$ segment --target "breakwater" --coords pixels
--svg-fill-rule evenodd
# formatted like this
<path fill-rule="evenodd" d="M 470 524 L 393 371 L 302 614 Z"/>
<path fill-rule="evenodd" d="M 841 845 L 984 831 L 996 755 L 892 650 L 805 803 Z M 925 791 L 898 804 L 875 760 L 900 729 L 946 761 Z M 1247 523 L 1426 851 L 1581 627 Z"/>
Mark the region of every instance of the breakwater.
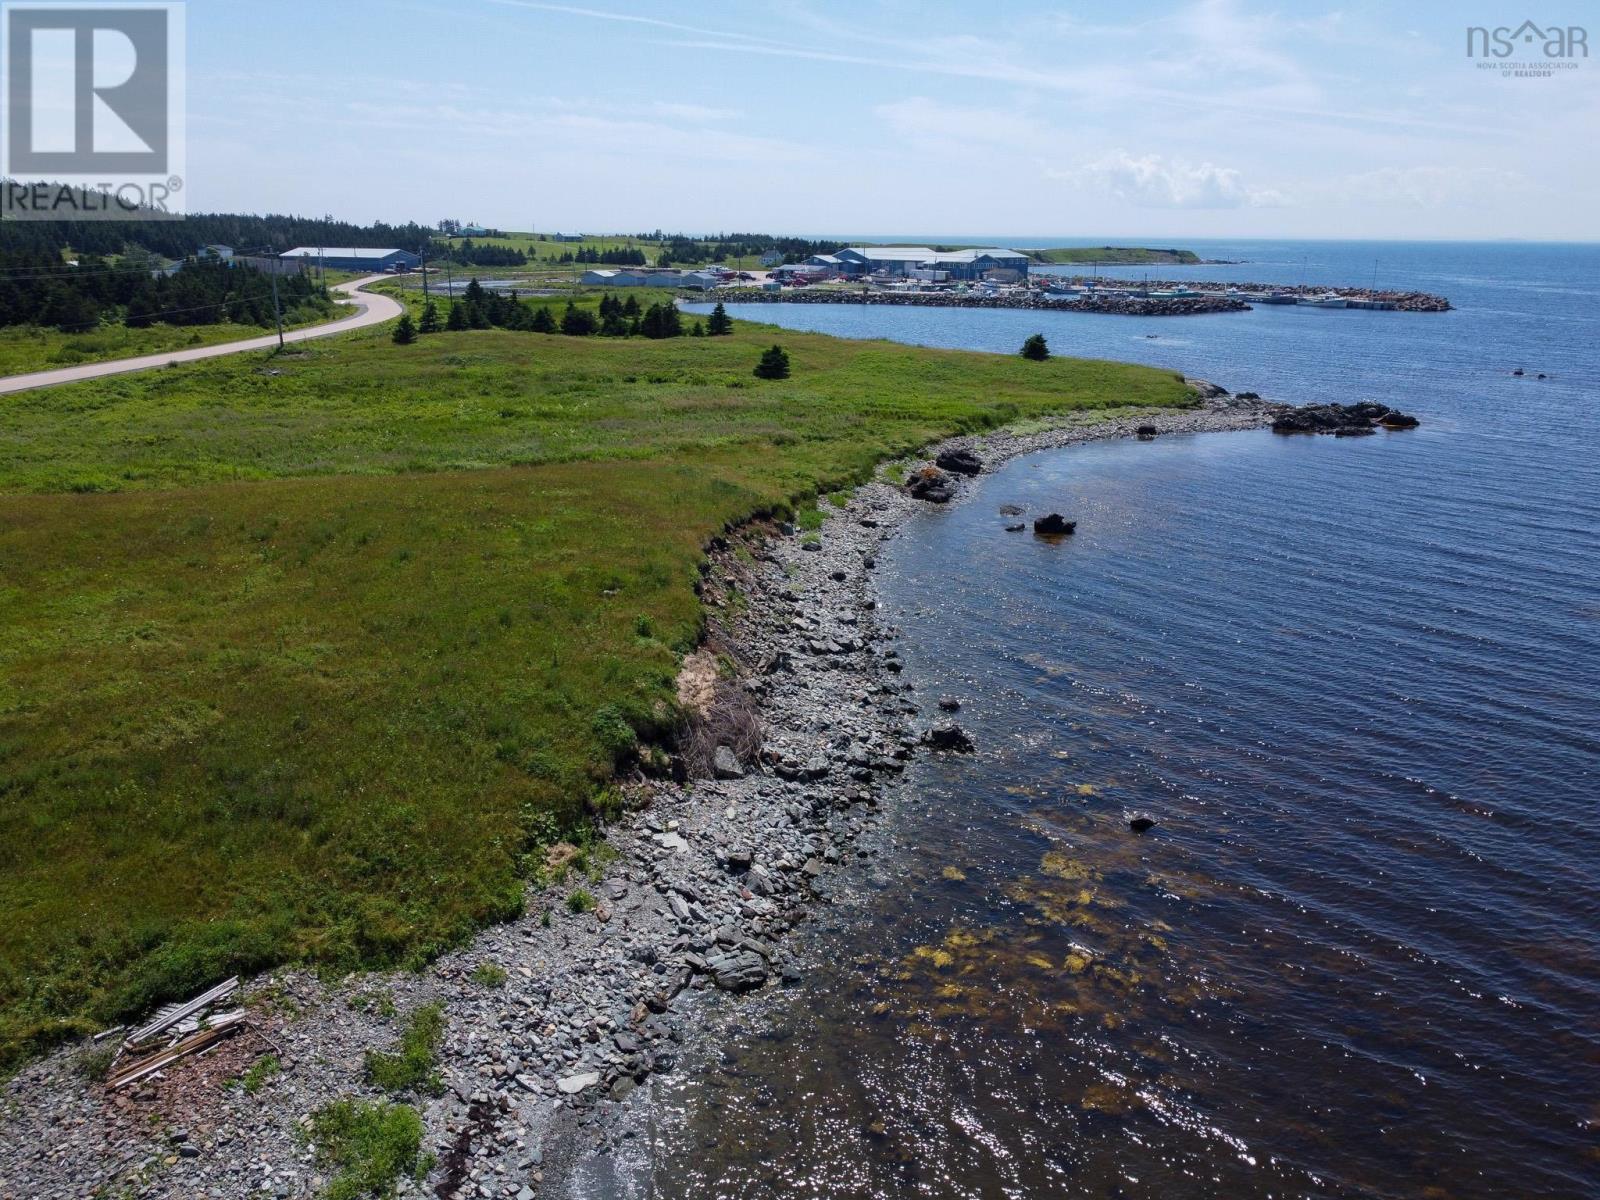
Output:
<path fill-rule="evenodd" d="M 1138 287 L 1159 290 L 1184 288 L 1209 293 L 1236 292 L 1311 298 L 1332 293 L 1348 300 L 1381 304 L 1396 311 L 1421 312 L 1445 312 L 1453 308 L 1448 298 L 1435 294 L 1411 290 L 1334 287 L 1324 285 L 1178 280 L 1142 280 Z M 1106 287 L 1108 280 L 1104 277 L 1051 275 L 1054 280 L 1081 286 L 1092 284 Z M 1120 286 L 1133 286 L 1124 282 Z"/>
<path fill-rule="evenodd" d="M 1234 298 L 1218 296 L 1182 297 L 1150 297 L 1118 292 L 1092 296 L 1058 297 L 1035 291 L 995 296 L 977 296 L 968 294 L 807 289 L 774 292 L 753 288 L 719 288 L 707 293 L 708 298 L 728 302 L 894 305 L 898 306 L 1021 309 L 1141 316 L 1175 316 L 1248 310 L 1250 305 Z"/>

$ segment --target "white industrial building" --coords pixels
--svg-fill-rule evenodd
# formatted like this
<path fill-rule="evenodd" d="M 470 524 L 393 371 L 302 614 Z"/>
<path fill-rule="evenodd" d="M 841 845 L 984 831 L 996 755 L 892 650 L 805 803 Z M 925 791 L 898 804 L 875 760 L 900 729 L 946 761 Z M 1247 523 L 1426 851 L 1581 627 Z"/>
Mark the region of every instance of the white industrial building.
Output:
<path fill-rule="evenodd" d="M 999 279 L 1006 281 L 1024 278 L 1028 275 L 1028 256 L 1018 251 L 999 247 L 943 251 L 924 246 L 846 247 L 832 255 L 813 256 L 807 263 L 827 266 L 830 259 L 838 272 L 851 277 L 881 273 L 912 278 L 943 278 L 964 280 Z"/>
<path fill-rule="evenodd" d="M 705 290 L 719 286 L 720 278 L 710 271 L 684 271 L 667 268 L 648 268 L 627 267 L 623 268 L 601 268 L 585 271 L 579 282 L 589 286 L 686 288 L 696 290 Z"/>

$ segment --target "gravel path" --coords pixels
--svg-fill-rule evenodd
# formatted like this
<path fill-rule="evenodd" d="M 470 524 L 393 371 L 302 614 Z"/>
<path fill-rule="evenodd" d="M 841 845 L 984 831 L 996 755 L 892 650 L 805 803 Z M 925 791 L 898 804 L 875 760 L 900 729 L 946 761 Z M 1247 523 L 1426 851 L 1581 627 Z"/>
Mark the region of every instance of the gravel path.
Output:
<path fill-rule="evenodd" d="M 17 392 L 211 358 L 247 351 L 274 348 L 279 340 L 275 332 L 269 335 L 208 346 L 63 368 L 0 378 L 0 394 Z M 325 337 L 383 323 L 396 318 L 403 312 L 403 306 L 389 296 L 359 290 L 370 284 L 393 276 L 379 274 L 337 285 L 332 290 L 340 295 L 339 303 L 357 308 L 354 313 L 328 323 L 285 332 L 282 339 L 287 343 Z"/>

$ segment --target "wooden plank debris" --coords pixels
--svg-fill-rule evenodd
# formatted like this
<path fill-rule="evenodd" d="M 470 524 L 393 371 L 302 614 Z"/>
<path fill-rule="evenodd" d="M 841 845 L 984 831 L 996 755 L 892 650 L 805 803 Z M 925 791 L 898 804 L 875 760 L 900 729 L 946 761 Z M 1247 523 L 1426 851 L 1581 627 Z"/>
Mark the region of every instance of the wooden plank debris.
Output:
<path fill-rule="evenodd" d="M 239 981 L 236 975 L 188 1002 L 181 1004 L 169 1005 L 162 1009 L 152 1021 L 130 1034 L 127 1040 L 128 1045 L 133 1046 L 159 1035 L 183 1018 L 198 1012 L 227 998 L 237 988 Z"/>
<path fill-rule="evenodd" d="M 121 1044 L 106 1081 L 109 1089 L 115 1090 L 147 1078 L 184 1058 L 205 1050 L 249 1023 L 249 1013 L 244 1008 L 215 1013 L 216 1007 L 230 998 L 238 986 L 239 978 L 233 977 L 189 1001 L 164 1005 L 149 1022 L 128 1034 Z M 120 1031 L 107 1031 L 102 1037 Z"/>

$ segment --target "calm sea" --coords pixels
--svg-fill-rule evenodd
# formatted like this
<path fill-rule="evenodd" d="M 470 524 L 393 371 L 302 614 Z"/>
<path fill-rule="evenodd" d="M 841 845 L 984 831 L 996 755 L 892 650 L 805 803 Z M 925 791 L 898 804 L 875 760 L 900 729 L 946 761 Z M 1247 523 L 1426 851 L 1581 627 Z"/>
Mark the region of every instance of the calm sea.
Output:
<path fill-rule="evenodd" d="M 1419 414 L 1420 431 L 1345 441 L 1234 433 L 1093 446 L 1023 458 L 981 479 L 968 503 L 918 516 L 880 559 L 887 619 L 902 626 L 909 677 L 925 700 L 954 694 L 982 752 L 974 759 L 918 764 L 908 802 L 886 819 L 885 851 L 804 939 L 808 981 L 733 1009 L 719 1061 L 665 1085 L 643 1170 L 602 1190 L 665 1197 L 1286 1197 L 1591 1198 L 1600 1190 L 1600 246 L 1207 242 L 1196 249 L 1249 264 L 1165 269 L 1166 276 L 1412 287 L 1449 295 L 1458 311 L 1427 315 L 1274 308 L 1210 317 L 1156 319 L 984 310 L 745 305 L 733 315 L 836 334 L 1009 352 L 1040 330 L 1056 352 L 1139 360 L 1294 402 L 1375 398 Z M 998 506 L 1011 502 L 1077 517 L 1080 533 L 1059 547 L 1002 532 Z M 1125 825 L 1132 810 L 1159 821 L 1142 837 Z"/>

